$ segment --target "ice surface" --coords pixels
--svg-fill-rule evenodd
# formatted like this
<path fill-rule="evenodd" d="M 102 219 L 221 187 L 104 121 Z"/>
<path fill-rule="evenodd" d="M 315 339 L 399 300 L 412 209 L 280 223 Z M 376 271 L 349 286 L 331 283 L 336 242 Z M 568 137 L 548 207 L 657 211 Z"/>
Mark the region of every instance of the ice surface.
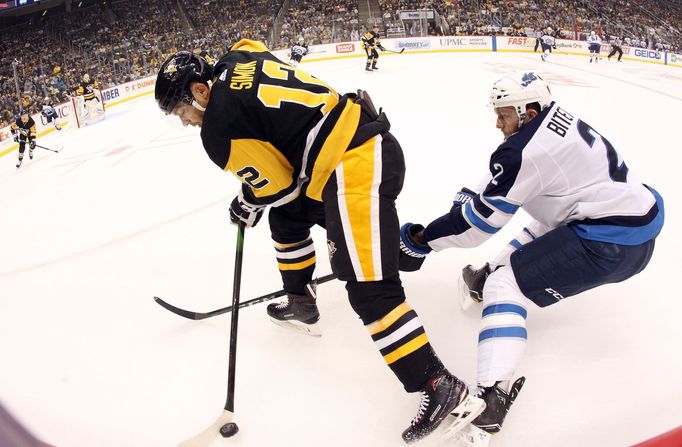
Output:
<path fill-rule="evenodd" d="M 152 302 L 155 294 L 188 309 L 209 310 L 230 304 L 236 227 L 228 225 L 228 204 L 238 187 L 237 180 L 216 168 L 203 151 L 196 129 L 169 128 L 150 96 L 108 110 L 106 120 L 81 130 L 53 134 L 38 141 L 45 146 L 65 144 L 60 155 L 36 149 L 36 157 L 15 170 L 16 152 L 0 158 L 0 399 L 40 437 L 59 447 L 170 447 L 208 426 L 223 409 L 226 385 L 229 317 L 192 322 L 173 315 Z M 408 168 L 404 190 L 397 203 L 401 220 L 425 223 L 447 211 L 458 188 L 476 184 L 487 168 L 488 156 L 502 139 L 486 102 L 490 85 L 504 73 L 529 68 L 540 70 L 550 79 L 557 102 L 608 137 L 640 180 L 654 186 L 666 200 L 666 224 L 650 265 L 642 274 L 624 283 L 602 287 L 543 310 L 531 307 L 528 320 L 529 343 L 520 372 L 529 378 L 494 446 L 625 446 L 677 426 L 682 422 L 682 303 L 676 280 L 680 255 L 680 109 L 682 105 L 681 69 L 631 62 L 602 61 L 597 67 L 576 56 L 553 55 L 550 63 L 542 63 L 536 54 L 405 54 L 380 58 L 380 72 L 365 73 L 362 58 L 310 63 L 301 66 L 342 91 L 369 90 L 376 105 L 385 109 L 405 153 Z M 287 332 L 269 322 L 263 305 L 245 309 L 240 317 L 235 419 L 241 430 L 234 438 L 217 440 L 213 446 L 400 446 L 400 434 L 417 411 L 418 395 L 407 395 L 387 367 L 346 300 L 343 286 L 335 281 L 318 288 L 324 337 L 316 339 Z M 402 275 L 409 302 L 418 311 L 435 348 L 451 371 L 470 382 L 475 377 L 478 312 L 461 313 L 455 296 L 457 274 L 466 263 L 478 265 L 493 256 L 528 219 L 520 213 L 507 227 L 479 249 L 446 251 L 430 256 L 421 272 Z M 242 298 L 246 299 L 282 288 L 266 221 L 246 233 Z M 319 275 L 329 272 L 324 233 L 315 229 Z"/>

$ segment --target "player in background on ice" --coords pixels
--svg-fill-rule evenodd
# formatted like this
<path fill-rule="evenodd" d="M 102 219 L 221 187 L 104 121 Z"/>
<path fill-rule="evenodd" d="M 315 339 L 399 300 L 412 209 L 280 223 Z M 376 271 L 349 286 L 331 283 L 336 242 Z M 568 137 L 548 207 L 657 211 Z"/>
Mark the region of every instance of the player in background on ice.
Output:
<path fill-rule="evenodd" d="M 365 49 L 367 56 L 366 66 L 365 70 L 367 71 L 378 70 L 377 63 L 379 56 L 377 49 L 385 52 L 385 48 L 380 44 L 379 28 L 376 26 L 370 31 L 361 37 L 363 48 Z"/>
<path fill-rule="evenodd" d="M 418 270 L 428 253 L 452 247 L 468 248 L 480 245 L 504 226 L 519 208 L 523 208 L 534 220 L 489 264 L 478 270 L 468 267 L 463 271 L 471 297 L 482 301 L 482 321 L 478 339 L 478 394 L 488 406 L 472 424 L 488 432 L 499 431 L 508 410 L 523 385 L 525 378 L 514 379 L 527 342 L 526 317 L 529 303 L 545 307 L 601 285 L 623 281 L 642 271 L 648 264 L 664 220 L 663 200 L 656 190 L 638 181 L 607 139 L 585 122 L 554 102 L 548 85 L 537 73 L 526 72 L 504 77 L 495 83 L 490 94 L 490 102 L 497 116 L 496 127 L 502 131 L 504 140 L 491 156 L 487 174 L 477 189 L 463 188 L 456 196 L 449 212 L 426 226 L 406 224 L 401 228 L 401 242 L 413 262 L 400 267 Z"/>
<path fill-rule="evenodd" d="M 390 125 L 384 113 L 378 114 L 365 92 L 339 95 L 332 87 L 303 71 L 281 62 L 260 42 L 243 39 L 236 43 L 213 69 L 202 58 L 187 52 L 176 52 L 162 64 L 156 81 L 155 98 L 162 111 L 178 117 L 184 125 L 201 126 L 201 137 L 208 156 L 221 170 L 230 171 L 240 179 L 242 187 L 230 206 L 230 218 L 233 223 L 243 222 L 247 227 L 255 226 L 268 206 L 270 230 L 287 301 L 268 306 L 267 311 L 273 321 L 307 330 L 316 325 L 320 315 L 316 303 L 316 292 L 312 279 L 317 259 L 309 230 L 316 224 L 325 227 L 332 270 L 345 284 L 351 306 L 359 316 L 386 362 L 408 392 L 421 392 L 422 398 L 418 413 L 402 436 L 407 443 L 426 437 L 453 411 L 459 411 L 461 416 L 448 418 L 448 426 L 454 431 L 481 412 L 482 401 L 469 395 L 466 385 L 446 369 L 431 346 L 418 316 L 406 301 L 398 270 L 400 234 L 395 201 L 402 187 L 405 170 L 402 148 L 389 131 Z"/>
<path fill-rule="evenodd" d="M 44 102 L 41 107 L 41 114 L 46 120 L 48 124 L 54 122 L 54 127 L 59 131 L 62 129 L 61 126 L 58 112 L 57 111 L 49 97 L 45 97 Z"/>
<path fill-rule="evenodd" d="M 86 117 L 90 115 L 91 112 L 104 113 L 103 104 L 100 103 L 100 100 L 95 91 L 100 88 L 99 83 L 95 80 L 91 80 L 90 75 L 86 73 L 83 76 L 80 85 L 76 91 L 76 95 L 81 96 L 82 94 L 84 101 L 84 109 Z"/>
<path fill-rule="evenodd" d="M 618 37 L 614 37 L 612 41 L 610 42 L 611 48 L 611 50 L 607 57 L 608 60 L 617 53 L 618 53 L 618 61 L 622 63 L 621 59 L 623 55 L 623 51 L 621 47 L 622 42 L 620 38 Z"/>
<path fill-rule="evenodd" d="M 14 123 L 11 124 L 10 128 L 14 141 L 19 143 L 18 161 L 16 165 L 16 169 L 21 166 L 24 156 L 26 143 L 29 143 L 29 158 L 33 159 L 33 151 L 36 146 L 36 123 L 27 111 L 22 111 L 20 117 L 16 119 Z"/>
<path fill-rule="evenodd" d="M 557 48 L 556 47 L 556 41 L 554 36 L 552 36 L 552 28 L 548 27 L 545 31 L 545 33 L 540 37 L 541 43 L 542 52 L 541 57 L 542 61 L 547 61 L 553 49 Z"/>
<path fill-rule="evenodd" d="M 594 62 L 598 64 L 601 45 L 601 39 L 599 35 L 595 31 L 591 31 L 590 35 L 587 40 L 589 46 L 590 58 L 590 63 Z"/>
<path fill-rule="evenodd" d="M 308 45 L 305 43 L 305 39 L 303 37 L 299 37 L 297 44 L 293 45 L 290 51 L 290 64 L 295 67 L 299 65 L 301 61 L 303 56 L 308 55 L 309 51 Z"/>

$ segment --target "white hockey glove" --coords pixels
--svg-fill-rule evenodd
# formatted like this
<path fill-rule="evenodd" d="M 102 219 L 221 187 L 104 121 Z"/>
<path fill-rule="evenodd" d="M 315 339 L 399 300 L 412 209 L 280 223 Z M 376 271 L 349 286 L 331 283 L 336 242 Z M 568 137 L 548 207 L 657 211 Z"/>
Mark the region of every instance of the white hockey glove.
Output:
<path fill-rule="evenodd" d="M 235 197 L 231 203 L 229 211 L 230 215 L 230 219 L 233 224 L 238 224 L 240 221 L 244 223 L 246 228 L 256 227 L 255 226 L 262 216 L 265 207 L 247 203 L 244 199 L 242 192 L 240 191 L 237 197 Z"/>

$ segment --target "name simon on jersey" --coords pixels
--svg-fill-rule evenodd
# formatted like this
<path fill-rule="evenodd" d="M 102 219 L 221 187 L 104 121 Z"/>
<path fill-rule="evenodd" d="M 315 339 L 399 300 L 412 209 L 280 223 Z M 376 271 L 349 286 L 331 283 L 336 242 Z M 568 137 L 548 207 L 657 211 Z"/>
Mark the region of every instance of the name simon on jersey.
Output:
<path fill-rule="evenodd" d="M 230 80 L 230 89 L 237 90 L 250 89 L 253 85 L 254 76 L 255 74 L 257 61 L 254 61 L 246 63 L 236 63 L 233 74 Z"/>
<path fill-rule="evenodd" d="M 559 107 L 557 107 L 556 111 L 552 116 L 550 122 L 546 125 L 547 128 L 563 138 L 574 119 L 574 117 Z"/>

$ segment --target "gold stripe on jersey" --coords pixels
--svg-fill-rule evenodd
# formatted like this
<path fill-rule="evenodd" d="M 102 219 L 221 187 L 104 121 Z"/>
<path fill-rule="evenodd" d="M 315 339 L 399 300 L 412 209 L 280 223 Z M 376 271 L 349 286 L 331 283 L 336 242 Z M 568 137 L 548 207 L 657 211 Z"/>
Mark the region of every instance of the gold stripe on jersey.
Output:
<path fill-rule="evenodd" d="M 412 310 L 410 306 L 405 302 L 403 302 L 381 319 L 368 325 L 367 327 L 371 335 L 374 335 L 386 329 L 390 326 L 402 316 L 406 313 Z"/>
<path fill-rule="evenodd" d="M 260 41 L 255 41 L 247 39 L 242 39 L 233 45 L 230 49 L 230 51 L 237 51 L 260 52 L 269 52 L 268 48 Z"/>
<path fill-rule="evenodd" d="M 310 182 L 306 191 L 306 195 L 314 200 L 321 201 L 322 191 L 327 181 L 338 165 L 350 143 L 357 129 L 360 119 L 361 109 L 359 105 L 347 100 L 345 107 L 331 131 L 327 137 L 315 161 L 310 178 Z"/>
<path fill-rule="evenodd" d="M 224 169 L 237 175 L 243 183 L 249 184 L 256 198 L 272 196 L 291 186 L 292 182 L 294 169 L 285 156 L 269 142 L 253 139 L 236 139 L 231 141 L 231 148 L 229 160 Z"/>

